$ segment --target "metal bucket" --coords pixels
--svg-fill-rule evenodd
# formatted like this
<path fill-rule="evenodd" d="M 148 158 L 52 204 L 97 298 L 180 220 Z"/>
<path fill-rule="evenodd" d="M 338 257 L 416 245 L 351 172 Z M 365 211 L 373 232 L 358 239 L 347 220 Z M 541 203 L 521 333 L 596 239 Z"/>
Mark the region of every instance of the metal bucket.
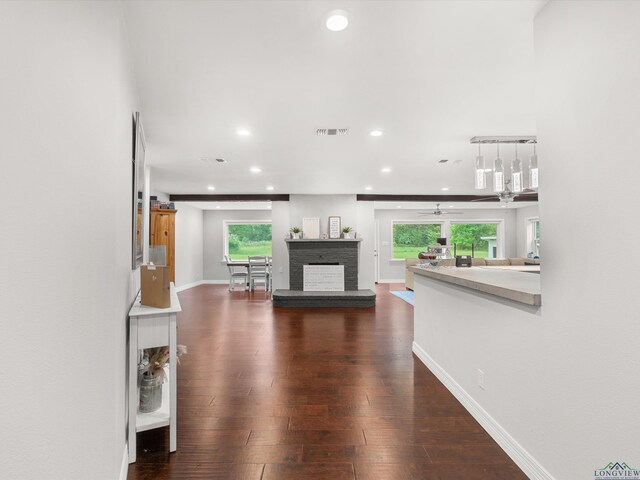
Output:
<path fill-rule="evenodd" d="M 158 410 L 162 405 L 162 378 L 158 376 L 154 376 L 146 372 L 141 376 L 140 385 L 140 392 L 139 411 L 142 413 L 149 413 Z"/>

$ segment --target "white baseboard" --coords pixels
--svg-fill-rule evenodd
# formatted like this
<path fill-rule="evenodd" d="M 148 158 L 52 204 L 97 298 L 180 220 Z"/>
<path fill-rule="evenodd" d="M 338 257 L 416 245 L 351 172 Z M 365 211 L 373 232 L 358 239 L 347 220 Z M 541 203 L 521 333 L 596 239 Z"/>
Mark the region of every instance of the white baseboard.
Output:
<path fill-rule="evenodd" d="M 201 285 L 208 284 L 213 284 L 226 285 L 230 282 L 227 280 L 201 280 L 196 282 L 195 282 L 176 287 L 176 291 L 179 292 Z"/>
<path fill-rule="evenodd" d="M 118 480 L 127 480 L 128 474 L 129 459 L 128 450 L 128 445 L 129 444 L 125 443 L 123 456 Z"/>
<path fill-rule="evenodd" d="M 405 279 L 403 278 L 401 279 L 379 279 L 377 283 L 382 284 L 400 283 L 404 284 L 405 283 Z"/>
<path fill-rule="evenodd" d="M 480 424 L 507 454 L 523 471 L 531 480 L 555 480 L 553 476 L 528 452 L 492 417 L 433 359 L 418 345 L 414 341 L 412 350 L 416 355 L 461 403 L 464 407 Z"/>

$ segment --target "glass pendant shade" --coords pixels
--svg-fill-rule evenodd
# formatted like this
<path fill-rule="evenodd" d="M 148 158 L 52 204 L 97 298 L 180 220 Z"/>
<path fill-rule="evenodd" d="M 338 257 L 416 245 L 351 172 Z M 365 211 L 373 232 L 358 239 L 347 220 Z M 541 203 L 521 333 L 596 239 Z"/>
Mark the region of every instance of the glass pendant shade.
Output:
<path fill-rule="evenodd" d="M 484 156 L 479 155 L 476 157 L 475 174 L 475 189 L 484 189 L 487 187 L 486 183 L 486 179 L 485 164 Z"/>
<path fill-rule="evenodd" d="M 523 179 L 522 164 L 520 160 L 516 157 L 513 161 L 511 167 L 511 188 L 514 193 L 519 193 L 523 191 Z"/>
<path fill-rule="evenodd" d="M 529 170 L 529 188 L 536 189 L 538 188 L 538 159 L 536 153 L 530 157 Z"/>
<path fill-rule="evenodd" d="M 501 158 L 497 157 L 494 161 L 493 178 L 493 191 L 497 193 L 502 193 L 505 189 L 505 182 L 503 162 Z"/>

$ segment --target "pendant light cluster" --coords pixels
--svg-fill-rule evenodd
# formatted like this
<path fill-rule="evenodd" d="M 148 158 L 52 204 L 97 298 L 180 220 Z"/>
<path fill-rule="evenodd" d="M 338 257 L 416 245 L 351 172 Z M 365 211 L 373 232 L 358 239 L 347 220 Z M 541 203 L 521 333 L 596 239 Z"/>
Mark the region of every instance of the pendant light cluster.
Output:
<path fill-rule="evenodd" d="M 492 179 L 492 188 L 494 193 L 501 194 L 505 192 L 520 193 L 526 189 L 538 189 L 538 161 L 535 148 L 537 141 L 535 136 L 477 136 L 472 138 L 470 142 L 478 144 L 478 154 L 475 161 L 475 189 L 482 190 L 488 188 L 488 177 L 487 173 L 491 173 Z M 493 168 L 486 168 L 485 159 L 481 152 L 481 144 L 496 144 L 496 156 L 493 162 Z M 518 144 L 533 144 L 533 152 L 529 159 L 525 174 L 523 163 L 518 154 Z M 500 144 L 515 144 L 515 155 L 513 161 L 505 162 L 500 155 Z"/>

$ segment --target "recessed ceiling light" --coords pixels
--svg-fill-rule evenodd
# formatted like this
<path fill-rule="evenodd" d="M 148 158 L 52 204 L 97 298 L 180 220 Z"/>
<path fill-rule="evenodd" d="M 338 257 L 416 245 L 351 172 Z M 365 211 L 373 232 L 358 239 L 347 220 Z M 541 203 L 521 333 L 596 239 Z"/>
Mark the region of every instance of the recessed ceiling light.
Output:
<path fill-rule="evenodd" d="M 326 27 L 330 30 L 336 32 L 341 31 L 347 28 L 349 21 L 347 17 L 347 12 L 343 10 L 333 10 L 329 15 L 326 21 Z"/>
<path fill-rule="evenodd" d="M 449 191 L 449 187 L 443 187 L 442 186 L 441 191 Z"/>
<path fill-rule="evenodd" d="M 371 191 L 372 189 L 372 187 L 370 186 L 366 186 L 365 189 L 367 191 Z"/>
<path fill-rule="evenodd" d="M 501 205 L 501 208 L 505 208 L 508 206 L 505 205 Z"/>
<path fill-rule="evenodd" d="M 243 136 L 248 136 L 250 135 L 250 131 L 246 129 L 239 129 L 237 132 L 238 135 Z"/>
<path fill-rule="evenodd" d="M 214 208 L 219 209 L 222 207 L 219 205 Z"/>
<path fill-rule="evenodd" d="M 208 190 L 211 191 L 215 190 L 215 187 L 210 185 L 210 186 L 207 187 Z"/>
<path fill-rule="evenodd" d="M 275 189 L 274 188 L 273 186 L 267 186 L 266 189 L 267 190 L 271 191 Z"/>
<path fill-rule="evenodd" d="M 401 208 L 403 207 L 400 205 L 399 204 L 396 208 L 400 209 Z"/>
<path fill-rule="evenodd" d="M 377 137 L 384 135 L 382 134 L 384 133 L 380 130 L 374 130 L 370 132 L 370 136 Z"/>
<path fill-rule="evenodd" d="M 384 173 L 389 173 L 393 170 L 392 169 L 388 167 L 385 167 L 381 169 L 381 172 Z"/>
<path fill-rule="evenodd" d="M 262 169 L 258 167 L 252 167 L 251 166 L 250 171 L 254 173 L 258 173 L 262 172 Z"/>
<path fill-rule="evenodd" d="M 454 205 L 449 205 L 449 208 L 455 208 Z"/>

